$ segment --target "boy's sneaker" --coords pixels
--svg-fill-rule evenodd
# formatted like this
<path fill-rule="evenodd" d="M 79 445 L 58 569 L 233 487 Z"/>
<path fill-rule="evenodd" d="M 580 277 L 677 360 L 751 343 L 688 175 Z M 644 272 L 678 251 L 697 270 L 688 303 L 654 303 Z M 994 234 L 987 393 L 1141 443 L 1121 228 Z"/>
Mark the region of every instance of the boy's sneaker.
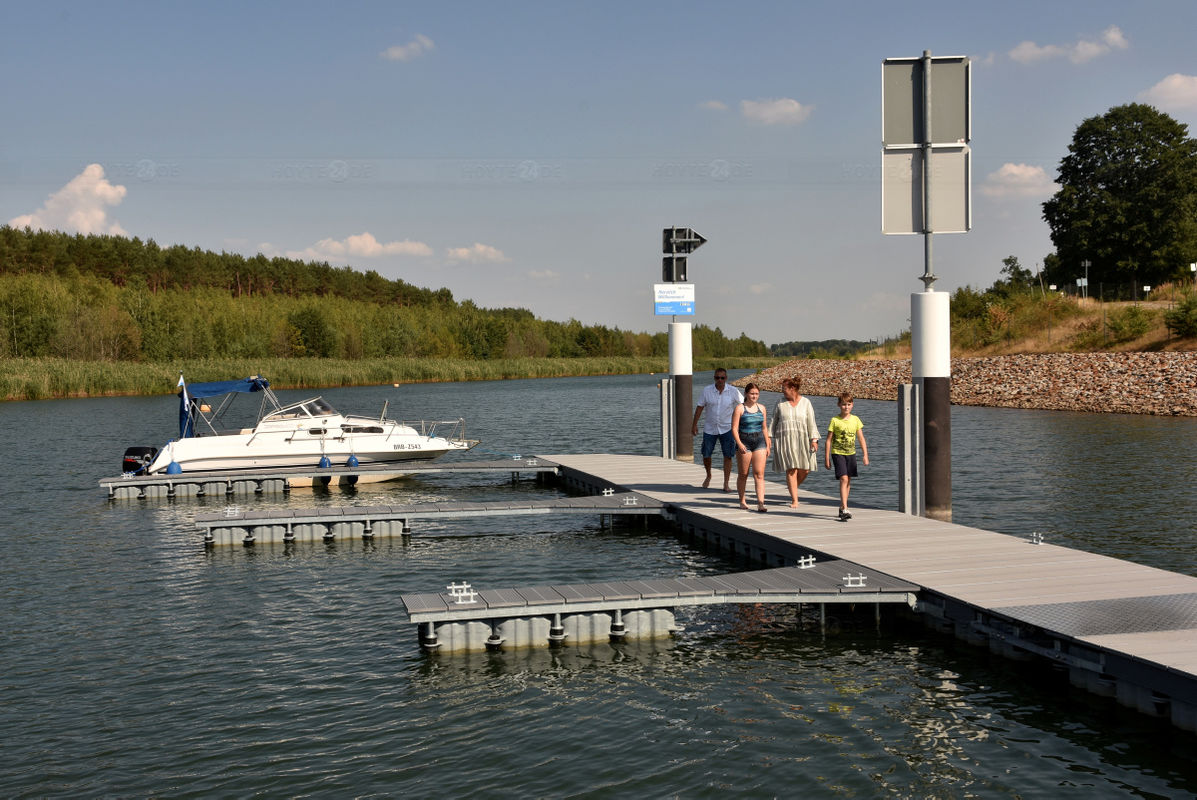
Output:
<path fill-rule="evenodd" d="M 839 513 L 839 519 L 842 521 L 846 521 L 852 519 L 852 514 L 846 509 L 841 509 Z"/>

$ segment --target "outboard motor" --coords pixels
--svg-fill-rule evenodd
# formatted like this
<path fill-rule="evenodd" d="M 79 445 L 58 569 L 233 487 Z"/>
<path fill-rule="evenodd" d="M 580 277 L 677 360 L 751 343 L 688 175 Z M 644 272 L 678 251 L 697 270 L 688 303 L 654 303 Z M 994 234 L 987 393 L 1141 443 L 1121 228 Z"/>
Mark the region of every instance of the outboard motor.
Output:
<path fill-rule="evenodd" d="M 153 461 L 158 451 L 157 448 L 145 446 L 133 446 L 126 449 L 123 457 L 122 468 L 122 473 L 139 473 L 144 471 Z"/>

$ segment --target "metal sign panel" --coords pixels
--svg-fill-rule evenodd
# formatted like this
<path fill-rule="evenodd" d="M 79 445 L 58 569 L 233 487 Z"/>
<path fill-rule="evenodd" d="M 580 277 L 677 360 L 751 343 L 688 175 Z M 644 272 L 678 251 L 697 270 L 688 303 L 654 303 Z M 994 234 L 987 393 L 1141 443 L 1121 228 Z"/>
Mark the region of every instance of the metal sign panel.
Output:
<path fill-rule="evenodd" d="M 660 283 L 654 285 L 654 315 L 694 315 L 695 291 L 695 284 L 675 283 Z"/>
<path fill-rule="evenodd" d="M 971 152 L 968 144 L 971 138 L 971 62 L 966 56 L 929 57 L 885 59 L 882 71 L 882 232 L 888 234 L 961 233 L 971 229 Z M 930 98 L 925 97 L 924 69 L 929 60 Z M 924 179 L 924 158 L 929 158 L 930 174 Z M 930 220 L 924 220 L 924 208 L 930 206 Z"/>
<path fill-rule="evenodd" d="M 926 141 L 924 126 L 923 60 L 919 58 L 886 59 L 883 63 L 882 84 L 883 124 L 882 139 L 884 147 L 923 145 Z M 932 57 L 931 76 L 932 97 L 931 114 L 931 143 L 936 144 L 958 144 L 971 142 L 971 62 L 966 56 Z"/>
<path fill-rule="evenodd" d="M 923 205 L 923 151 L 919 149 L 885 149 L 882 154 L 882 231 L 886 234 L 924 234 Z M 971 150 L 966 144 L 954 147 L 940 147 L 932 150 L 931 189 L 932 198 L 930 230 L 936 233 L 963 233 L 971 229 Z"/>
<path fill-rule="evenodd" d="M 689 228 L 677 227 L 663 229 L 663 252 L 667 254 L 686 254 L 691 253 L 703 245 L 708 239 Z"/>

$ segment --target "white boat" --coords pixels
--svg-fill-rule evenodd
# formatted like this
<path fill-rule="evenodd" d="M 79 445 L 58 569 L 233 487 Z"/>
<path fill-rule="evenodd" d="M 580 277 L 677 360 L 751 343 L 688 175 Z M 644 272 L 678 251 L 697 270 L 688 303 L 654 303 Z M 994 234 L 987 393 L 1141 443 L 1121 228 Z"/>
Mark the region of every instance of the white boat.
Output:
<path fill-rule="evenodd" d="M 451 451 L 466 451 L 479 442 L 464 438 L 464 420 L 406 423 L 386 418 L 386 402 L 378 418 L 341 414 L 320 396 L 282 406 L 264 378 L 255 376 L 243 380 L 186 385 L 180 376 L 180 436 L 159 449 L 133 446 L 126 451 L 122 471 L 140 474 L 170 474 L 201 471 L 259 470 L 290 467 L 317 467 L 369 465 L 435 459 Z M 255 426 L 222 430 L 220 425 L 235 396 L 242 393 L 261 393 L 263 399 Z M 361 476 L 358 481 L 387 480 L 390 476 Z M 208 400 L 219 397 L 224 398 L 218 405 Z"/>

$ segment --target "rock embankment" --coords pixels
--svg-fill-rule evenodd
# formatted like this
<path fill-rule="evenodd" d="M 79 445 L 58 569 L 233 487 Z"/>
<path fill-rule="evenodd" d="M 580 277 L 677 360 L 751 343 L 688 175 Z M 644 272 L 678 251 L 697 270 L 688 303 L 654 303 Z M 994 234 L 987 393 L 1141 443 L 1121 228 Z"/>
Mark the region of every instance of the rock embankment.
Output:
<path fill-rule="evenodd" d="M 1059 353 L 952 359 L 951 403 L 960 405 L 1135 414 L 1197 416 L 1197 352 L 1124 353 Z M 899 384 L 911 382 L 911 360 L 808 360 L 795 360 L 766 370 L 751 378 L 767 391 L 780 391 L 783 378 L 801 377 L 803 394 L 833 397 L 846 390 L 858 398 L 895 400 Z"/>

